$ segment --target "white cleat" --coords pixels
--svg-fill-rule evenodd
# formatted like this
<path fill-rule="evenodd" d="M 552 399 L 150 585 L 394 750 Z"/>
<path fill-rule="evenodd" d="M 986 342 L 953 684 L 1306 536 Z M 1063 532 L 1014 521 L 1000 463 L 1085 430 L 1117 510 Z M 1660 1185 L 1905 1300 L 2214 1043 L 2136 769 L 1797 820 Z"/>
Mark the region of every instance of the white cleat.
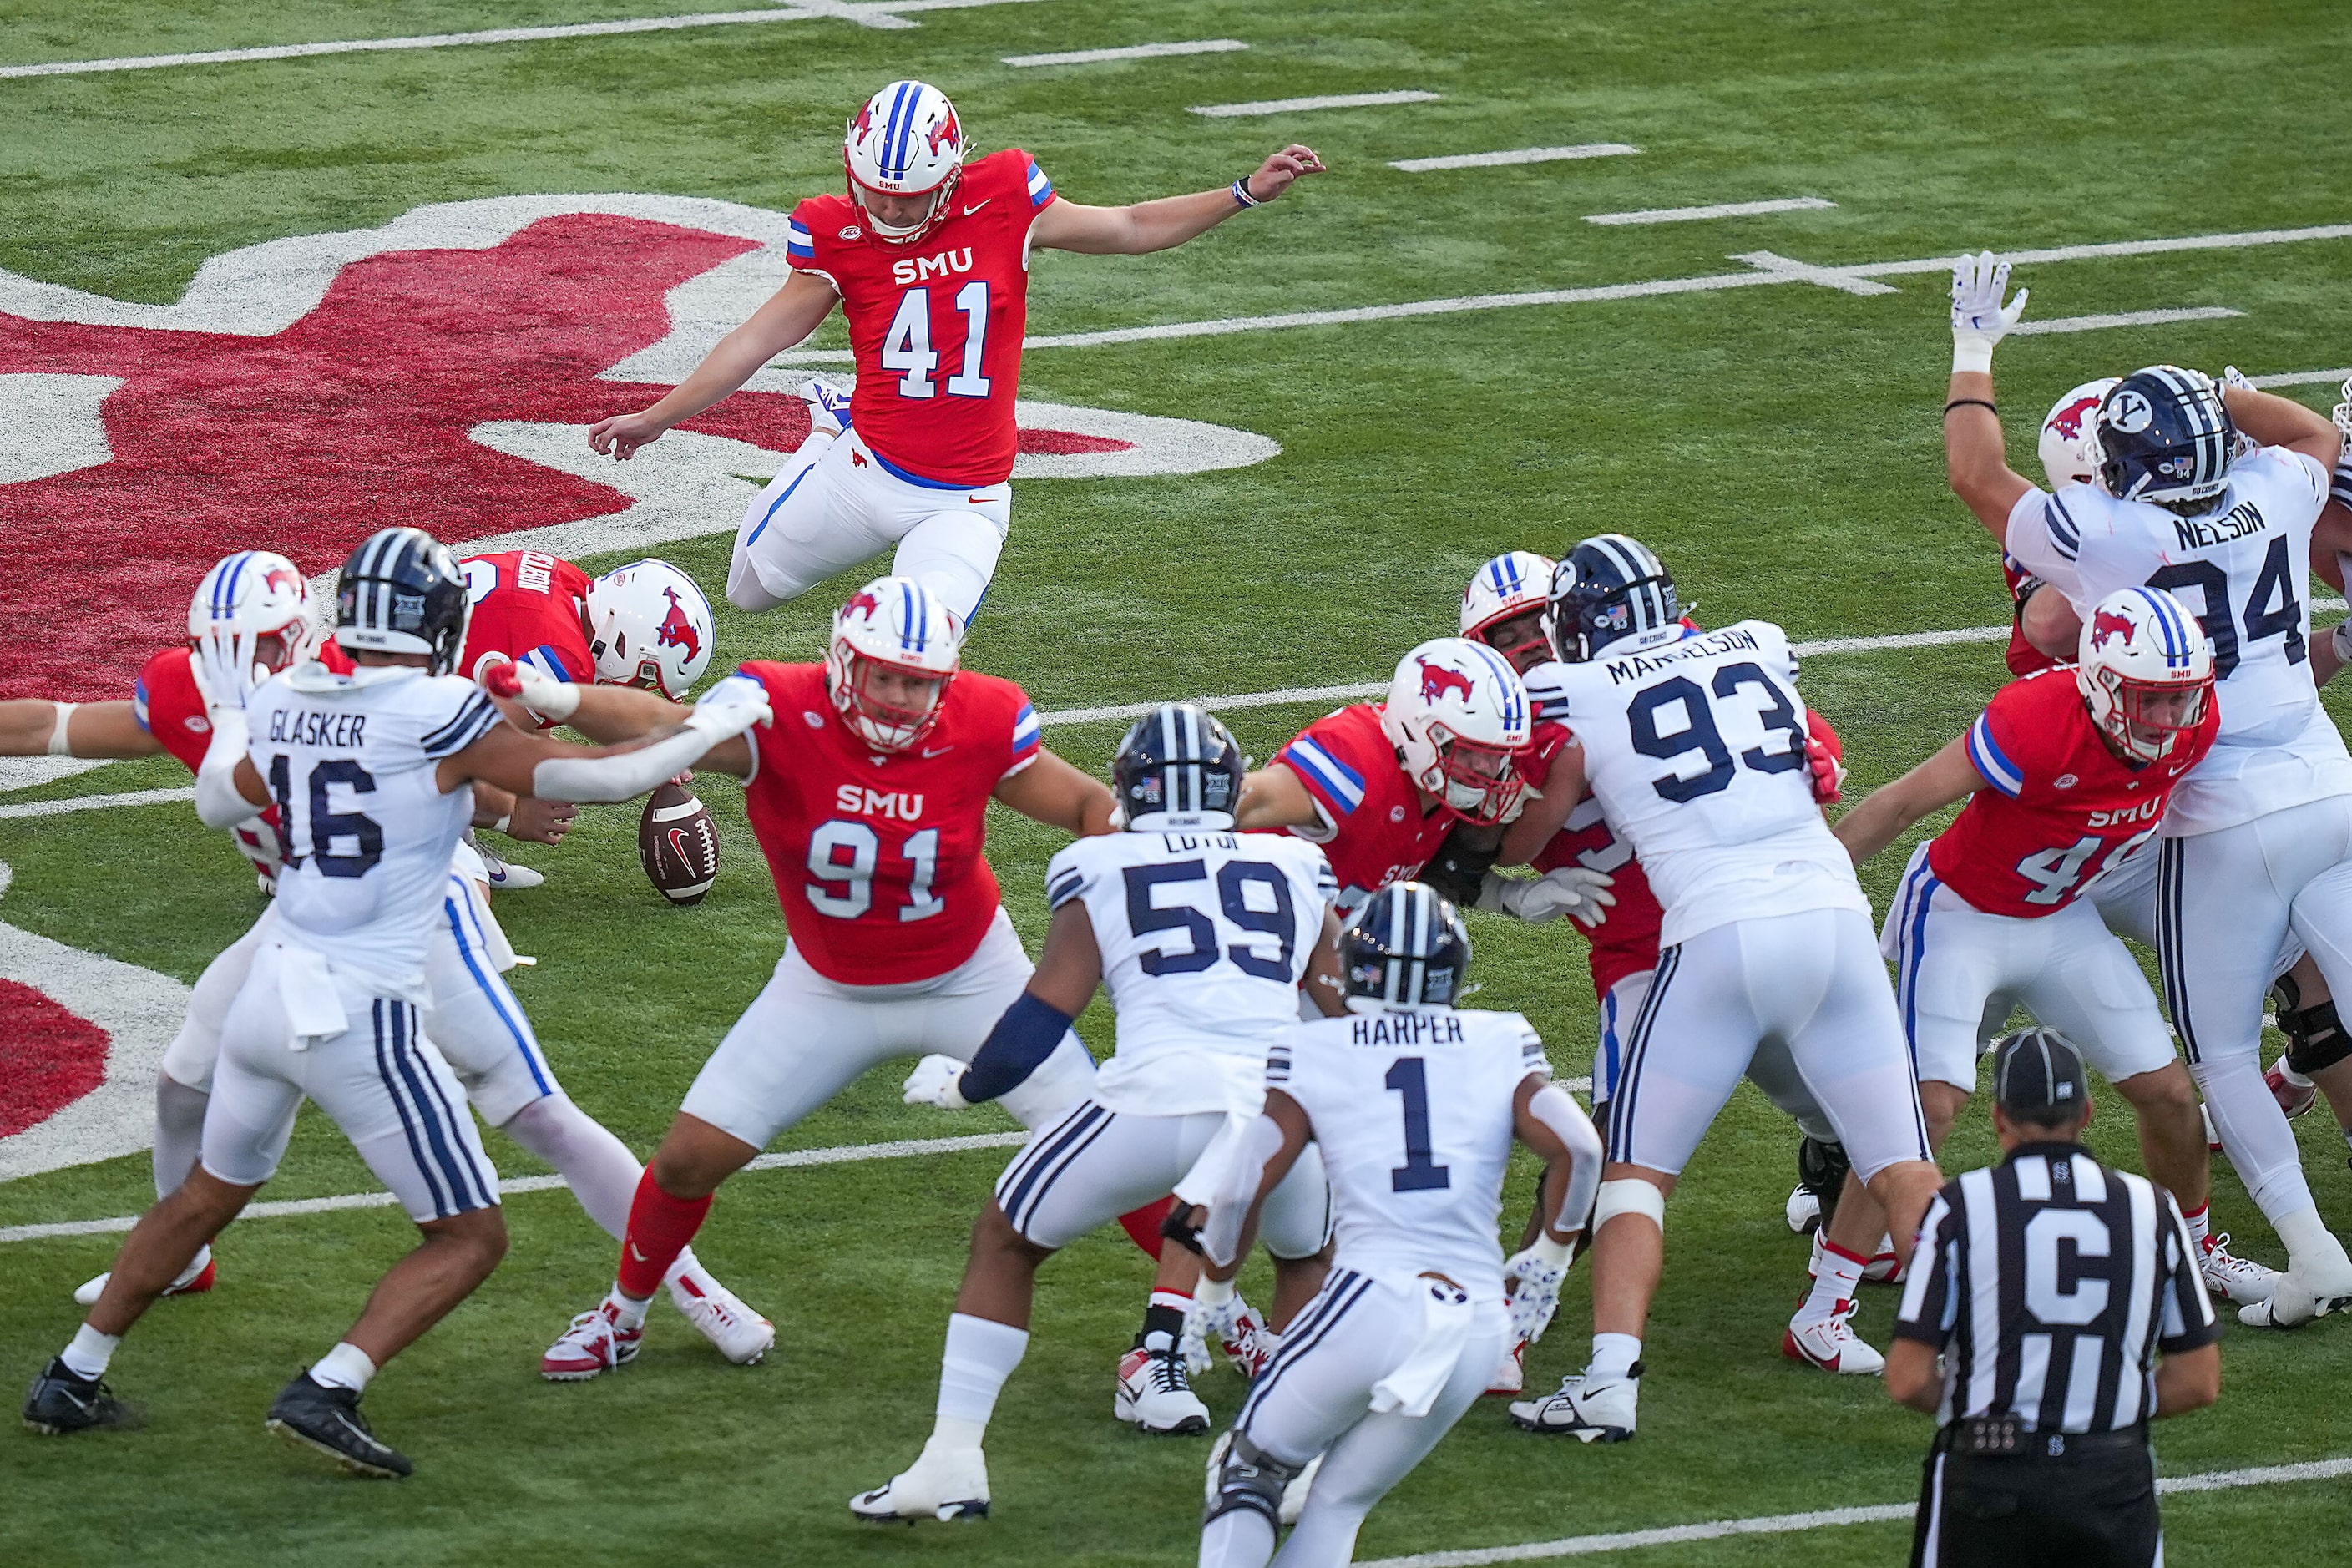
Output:
<path fill-rule="evenodd" d="M 812 431 L 837 436 L 850 428 L 853 423 L 851 394 L 840 390 L 822 379 L 813 379 L 802 388 L 802 396 L 809 404 Z"/>
<path fill-rule="evenodd" d="M 1515 1395 L 1523 1392 L 1525 1384 L 1524 1355 L 1528 1341 L 1518 1339 L 1507 1350 L 1482 1396 L 1503 1396 Z"/>
<path fill-rule="evenodd" d="M 881 1488 L 856 1495 L 848 1505 L 858 1519 L 875 1522 L 915 1522 L 927 1518 L 945 1521 L 985 1519 L 991 1508 L 984 1455 L 978 1447 L 948 1448 L 935 1437 L 928 1441 L 914 1465 Z"/>
<path fill-rule="evenodd" d="M 518 890 L 539 887 L 546 881 L 543 874 L 529 868 L 510 862 L 486 844 L 477 843 L 476 847 L 483 863 L 492 891 Z"/>
<path fill-rule="evenodd" d="M 1206 1434 L 1212 1423 L 1208 1408 L 1191 1389 L 1183 1361 L 1176 1352 L 1136 1349 L 1126 1353 L 1119 1365 L 1114 1411 L 1115 1418 L 1133 1424 L 1145 1434 L 1159 1436 L 1187 1436 Z"/>
<path fill-rule="evenodd" d="M 1793 1187 L 1785 1205 L 1784 1216 L 1789 1228 L 1793 1234 L 1805 1235 L 1817 1229 L 1821 1222 L 1821 1201 L 1810 1189 L 1800 1184 Z"/>
<path fill-rule="evenodd" d="M 731 1363 L 744 1366 L 759 1363 L 775 1343 L 774 1327 L 709 1275 L 690 1254 L 686 1254 L 667 1282 L 671 1300 L 680 1312 Z"/>
<path fill-rule="evenodd" d="M 2252 1326 L 2292 1329 L 2316 1319 L 2352 1309 L 2352 1263 L 2338 1246 L 2332 1258 L 2317 1261 L 2307 1258 L 2291 1258 L 2289 1268 L 2276 1278 L 2270 1297 L 2240 1308 L 2240 1321 Z"/>
<path fill-rule="evenodd" d="M 2226 1233 L 2216 1233 L 2207 1237 L 2200 1267 L 2206 1285 L 2212 1293 L 2234 1303 L 2243 1305 L 2269 1300 L 2281 1277 L 2280 1271 L 2231 1254 L 2227 1249 L 2231 1237 Z"/>
<path fill-rule="evenodd" d="M 1785 1357 L 1838 1374 L 1874 1375 L 1882 1373 L 1885 1364 L 1883 1355 L 1859 1338 L 1851 1322 L 1854 1303 L 1842 1300 L 1829 1317 L 1807 1321 L 1792 1319 L 1785 1331 L 1781 1349 Z"/>
<path fill-rule="evenodd" d="M 1286 1527 L 1297 1524 L 1324 1457 L 1318 1453 L 1286 1486 L 1277 1510 L 1279 1525 Z M 1206 1506 L 1213 1509 L 1218 1501 L 1223 1468 L 1234 1439 L 1234 1432 L 1230 1428 L 1218 1436 L 1210 1452 L 1206 1467 Z"/>
<path fill-rule="evenodd" d="M 1571 1435 L 1584 1442 L 1617 1443 L 1634 1436 L 1638 1387 L 1643 1366 L 1637 1361 L 1629 1377 L 1593 1384 L 1584 1373 L 1569 1376 L 1556 1393 L 1537 1400 L 1516 1402 L 1508 1407 L 1511 1419 L 1518 1427 L 1546 1435 Z"/>
<path fill-rule="evenodd" d="M 217 1277 L 209 1244 L 200 1248 L 193 1260 L 160 1296 L 166 1298 L 210 1292 Z M 110 1269 L 85 1282 L 74 1291 L 74 1300 L 78 1305 L 89 1307 L 96 1304 L 110 1277 Z"/>
<path fill-rule="evenodd" d="M 642 1342 L 642 1327 L 621 1329 L 609 1307 L 602 1305 L 576 1316 L 542 1356 L 541 1377 L 551 1381 L 586 1381 L 629 1363 L 637 1355 Z"/>

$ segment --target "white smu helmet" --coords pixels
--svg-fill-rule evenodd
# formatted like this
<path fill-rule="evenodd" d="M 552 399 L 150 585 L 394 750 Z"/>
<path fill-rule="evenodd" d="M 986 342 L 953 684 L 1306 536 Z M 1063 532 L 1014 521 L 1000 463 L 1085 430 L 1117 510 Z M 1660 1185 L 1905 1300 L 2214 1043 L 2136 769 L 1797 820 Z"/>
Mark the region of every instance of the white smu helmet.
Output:
<path fill-rule="evenodd" d="M 656 690 L 673 701 L 681 700 L 711 661 L 715 626 L 705 595 L 686 573 L 656 558 L 621 566 L 593 580 L 585 592 L 585 620 L 595 666 L 593 679 L 599 685 L 631 686 Z"/>
<path fill-rule="evenodd" d="M 1407 654 L 1398 666 L 1382 714 L 1382 730 L 1398 750 L 1407 776 L 1470 821 L 1491 824 L 1505 819 L 1525 789 L 1516 761 L 1531 739 L 1530 703 L 1517 672 L 1498 651 L 1467 639 L 1449 637 L 1428 640 Z"/>
<path fill-rule="evenodd" d="M 254 673 L 253 683 L 301 659 L 312 644 L 311 603 L 306 581 L 289 560 L 272 552 L 251 551 L 234 553 L 215 564 L 202 580 L 190 604 L 187 630 L 192 645 L 212 637 L 243 638 Z"/>
<path fill-rule="evenodd" d="M 1458 629 L 1462 637 L 1483 640 L 1483 633 L 1495 623 L 1531 611 L 1542 611 L 1547 605 L 1549 582 L 1556 563 L 1553 560 L 1532 552 L 1515 550 L 1489 560 L 1479 568 L 1463 595 Z"/>
<path fill-rule="evenodd" d="M 2040 459 L 2053 491 L 2076 482 L 2096 484 L 2102 458 L 2096 429 L 2096 413 L 2107 392 L 2118 384 L 2120 378 L 2107 377 L 2087 382 L 2068 391 L 2053 405 L 2041 426 L 2038 447 Z"/>
<path fill-rule="evenodd" d="M 835 708 L 861 739 L 877 751 L 898 752 L 916 743 L 937 724 L 947 689 L 959 665 L 964 625 L 934 593 L 909 577 L 887 576 L 873 580 L 853 595 L 835 617 L 826 661 L 827 689 Z M 868 675 L 877 669 L 936 683 L 923 707 L 911 708 L 885 700 L 867 689 Z"/>
<path fill-rule="evenodd" d="M 2198 620 L 2171 595 L 2158 588 L 2133 587 L 2113 592 L 2095 604 L 2080 634 L 2077 683 L 2092 718 L 2105 735 L 2132 758 L 2144 763 L 2157 761 L 2171 752 L 2181 732 L 2196 728 L 2211 700 L 2216 670 L 2210 643 Z"/>
<path fill-rule="evenodd" d="M 893 244 L 911 244 L 924 237 L 944 218 L 961 174 L 966 146 L 954 107 L 941 90 L 917 80 L 899 80 L 877 92 L 848 122 L 843 145 L 850 197 L 865 213 L 866 226 L 874 237 Z M 869 209 L 867 195 L 916 196 L 928 194 L 932 199 L 921 220 L 912 226 L 887 226 Z"/>

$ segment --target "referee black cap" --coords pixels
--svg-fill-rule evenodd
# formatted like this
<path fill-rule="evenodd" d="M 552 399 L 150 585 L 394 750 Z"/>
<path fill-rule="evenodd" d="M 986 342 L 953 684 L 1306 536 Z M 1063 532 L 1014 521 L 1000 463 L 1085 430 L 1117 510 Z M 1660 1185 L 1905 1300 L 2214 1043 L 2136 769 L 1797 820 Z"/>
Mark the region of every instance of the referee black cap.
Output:
<path fill-rule="evenodd" d="M 2088 1100 L 2087 1081 L 2080 1052 L 2062 1035 L 2047 1027 L 2034 1026 L 2014 1031 L 1994 1042 L 1994 1097 L 1997 1104 L 2013 1119 L 2045 1123 L 2070 1121 L 2080 1116 Z"/>

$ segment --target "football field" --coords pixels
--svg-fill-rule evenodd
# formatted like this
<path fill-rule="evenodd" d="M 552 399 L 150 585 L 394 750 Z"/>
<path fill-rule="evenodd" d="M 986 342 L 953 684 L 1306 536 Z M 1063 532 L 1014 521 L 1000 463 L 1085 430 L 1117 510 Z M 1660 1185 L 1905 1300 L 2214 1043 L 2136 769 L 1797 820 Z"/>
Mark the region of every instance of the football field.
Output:
<path fill-rule="evenodd" d="M 719 612 L 718 659 L 814 659 L 854 574 L 758 617 L 720 597 L 740 509 L 806 426 L 792 391 L 810 374 L 847 375 L 839 316 L 736 400 L 618 470 L 590 458 L 577 426 L 645 404 L 777 281 L 783 213 L 841 183 L 840 125 L 884 81 L 920 76 L 952 95 L 974 149 L 1025 148 L 1069 200 L 1113 205 L 1224 184 L 1288 141 L 1313 145 L 1330 172 L 1166 255 L 1034 257 L 1013 534 L 965 659 L 1028 689 L 1055 752 L 1102 772 L 1137 703 L 1208 696 L 1256 759 L 1454 625 L 1460 589 L 1486 557 L 1622 531 L 1658 550 L 1702 623 L 1773 619 L 1806 650 L 1802 690 L 1843 736 L 1852 801 L 1958 735 L 2005 677 L 1998 552 L 1943 482 L 1948 258 L 1984 247 L 2017 254 L 2031 325 L 1996 360 L 2013 467 L 2066 387 L 2156 361 L 2242 372 L 2326 410 L 2352 361 L 2352 10 L 2318 0 L 2255 0 L 2220 11 L 1785 0 L 1244 5 L 1176 0 L 944 0 L 692 10 L 701 0 L 7 2 L 0 33 L 0 525 L 15 548 L 0 697 L 123 698 L 210 560 L 251 546 L 327 574 L 373 528 L 414 521 L 457 545 L 520 535 L 597 570 L 656 552 L 693 573 Z M 763 1365 L 731 1367 L 664 1305 L 634 1366 L 583 1385 L 542 1382 L 539 1352 L 609 1285 L 615 1247 L 518 1146 L 492 1133 L 513 1250 L 487 1285 L 371 1386 L 369 1417 L 418 1468 L 404 1486 L 351 1484 L 261 1430 L 272 1393 L 332 1343 L 414 1229 L 373 1189 L 335 1128 L 306 1110 L 269 1201 L 223 1236 L 215 1292 L 155 1307 L 108 1374 L 145 1426 L 58 1441 L 0 1432 L 0 1563 L 1180 1564 L 1196 1552 L 1206 1440 L 1144 1437 L 1110 1416 L 1114 1367 L 1140 1316 L 1150 1267 L 1116 1229 L 1076 1244 L 1044 1271 L 1030 1346 L 988 1433 L 993 1515 L 976 1526 L 859 1526 L 844 1504 L 908 1465 L 930 1427 L 941 1336 L 972 1219 L 1012 1151 L 1008 1116 L 903 1106 L 900 1065 L 871 1072 L 721 1191 L 696 1250 L 779 1331 Z M 1637 1566 L 1901 1562 L 1930 1422 L 1777 1352 L 1807 1255 L 1782 1220 L 1797 1134 L 1743 1087 L 1673 1201 L 1637 1441 L 1591 1448 L 1518 1432 L 1486 1400 L 1370 1518 L 1359 1559 L 1459 1564 L 1592 1554 Z M 12 1394 L 73 1331 L 71 1298 L 153 1195 L 136 1127 L 178 994 L 263 907 L 243 859 L 189 809 L 186 770 L 163 758 L 70 773 L 0 765 L 0 1367 Z M 698 907 L 666 907 L 635 863 L 635 807 L 588 807 L 562 847 L 516 848 L 548 881 L 496 905 L 528 967 L 509 977 L 567 1090 L 643 1155 L 783 946 L 775 895 L 730 781 L 706 776 L 723 868 Z M 2221 1477 L 2168 1502 L 2169 1561 L 2352 1562 L 2352 1322 L 2267 1333 L 2227 1320 L 2221 1405 L 2158 1429 L 2162 1475 Z M 1564 1078 L 1590 1072 L 1597 1024 L 1580 936 L 1474 914 L 1475 1004 L 1526 1013 Z M 1056 834 L 997 810 L 990 856 L 1034 952 Z M 2352 1170 L 2325 1103 L 2296 1125 L 2323 1216 L 2352 1229 Z M 1537 1389 L 1583 1364 L 1591 1316 L 1581 1268 L 1528 1370 Z M 2212 1216 L 2243 1254 L 2280 1266 L 2284 1253 L 2218 1156 Z M 53 993 L 148 1064 L 95 1092 L 104 1049 L 27 1000 Z M 38 1121 L 81 1097 L 100 1162 L 41 1152 Z M 2137 1169 L 2127 1110 L 2107 1096 L 2093 1147 Z M 1954 1172 L 1993 1152 L 1980 1105 L 1945 1152 Z M 1863 871 L 1882 912 L 1916 833 Z M 1222 1426 L 1245 1386 L 1222 1366 L 1199 1384 Z M 1874 1287 L 1858 1326 L 1883 1346 L 1895 1302 Z M 1099 1057 L 1113 1029 L 1099 1002 L 1078 1027 Z M 1506 1203 L 1515 1226 L 1535 1173 L 1524 1157 Z"/>

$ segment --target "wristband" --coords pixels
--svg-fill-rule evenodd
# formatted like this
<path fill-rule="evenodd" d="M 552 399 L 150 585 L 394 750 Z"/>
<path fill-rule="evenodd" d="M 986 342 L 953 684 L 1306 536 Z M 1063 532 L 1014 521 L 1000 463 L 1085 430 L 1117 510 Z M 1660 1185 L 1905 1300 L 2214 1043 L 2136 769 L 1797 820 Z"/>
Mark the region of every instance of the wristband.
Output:
<path fill-rule="evenodd" d="M 1572 1259 L 1573 1248 L 1570 1243 L 1553 1239 L 1547 1232 L 1539 1232 L 1527 1251 L 1550 1268 L 1564 1270 Z"/>
<path fill-rule="evenodd" d="M 1945 406 L 1943 412 L 1947 416 L 1956 408 L 1966 406 L 1975 406 L 1981 407 L 1994 414 L 1998 418 L 1998 409 L 1995 404 L 1988 400 L 1970 398 L 1956 398 L 1948 402 Z"/>
<path fill-rule="evenodd" d="M 47 754 L 53 756 L 72 756 L 68 736 L 69 719 L 79 705 L 71 702 L 57 702 L 54 728 L 47 744 Z"/>
<path fill-rule="evenodd" d="M 503 834 L 508 834 L 513 815 L 510 811 L 488 826 L 488 830 Z"/>
<path fill-rule="evenodd" d="M 1953 373 L 1974 372 L 1990 374 L 1994 341 L 1979 335 L 1963 335 L 1956 333 L 1951 368 Z"/>
<path fill-rule="evenodd" d="M 1248 176 L 1234 181 L 1229 190 L 1238 205 L 1246 208 L 1255 207 L 1264 204 L 1248 192 Z"/>

